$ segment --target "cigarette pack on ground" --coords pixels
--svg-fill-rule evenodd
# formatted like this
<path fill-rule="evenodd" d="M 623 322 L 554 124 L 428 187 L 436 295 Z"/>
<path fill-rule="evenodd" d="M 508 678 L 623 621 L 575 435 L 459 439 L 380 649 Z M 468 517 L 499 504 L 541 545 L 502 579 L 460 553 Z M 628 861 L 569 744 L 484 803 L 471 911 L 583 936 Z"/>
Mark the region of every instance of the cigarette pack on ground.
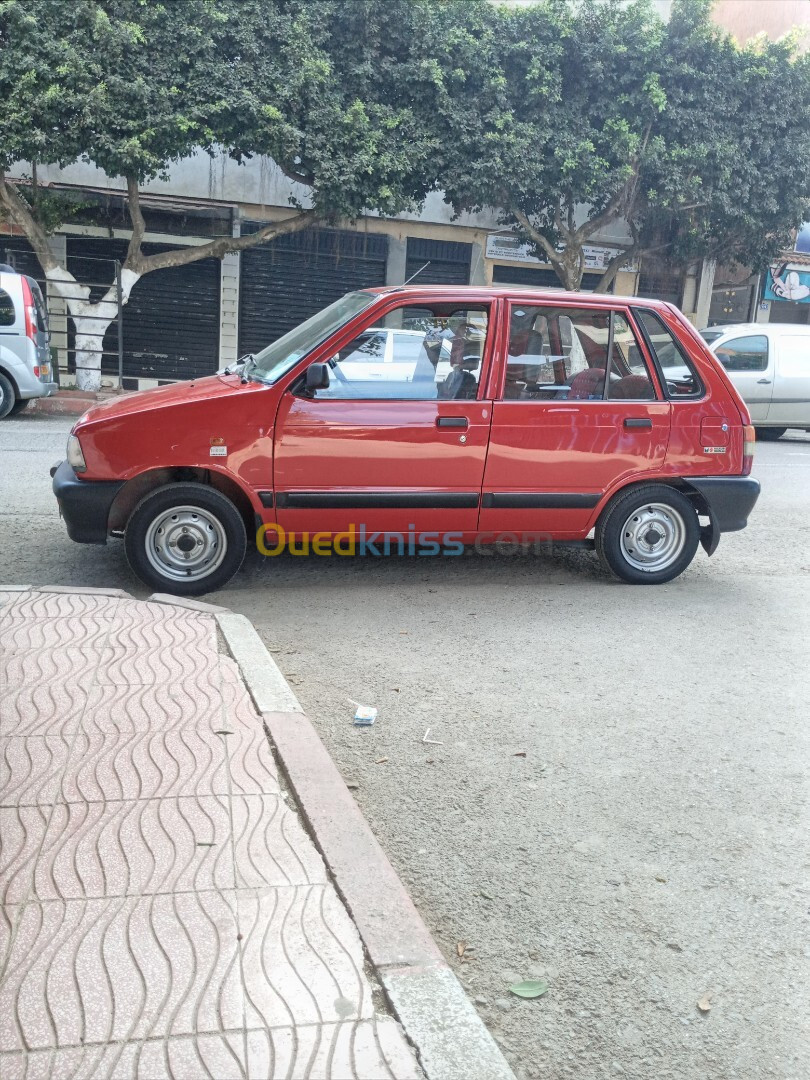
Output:
<path fill-rule="evenodd" d="M 377 714 L 377 709 L 372 707 L 359 705 L 354 716 L 354 726 L 370 726 L 374 724 Z"/>

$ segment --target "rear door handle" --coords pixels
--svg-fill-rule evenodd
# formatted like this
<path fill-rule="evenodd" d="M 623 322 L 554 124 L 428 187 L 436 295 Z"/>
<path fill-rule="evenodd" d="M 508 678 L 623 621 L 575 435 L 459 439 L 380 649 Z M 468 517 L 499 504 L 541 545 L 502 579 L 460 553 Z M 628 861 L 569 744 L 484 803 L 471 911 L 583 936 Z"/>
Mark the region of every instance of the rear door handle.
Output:
<path fill-rule="evenodd" d="M 625 428 L 640 429 L 652 429 L 653 426 L 651 418 L 625 418 L 623 423 Z"/>
<path fill-rule="evenodd" d="M 436 420 L 436 426 L 440 428 L 446 428 L 467 429 L 469 425 L 467 417 L 445 416 L 439 416 Z"/>

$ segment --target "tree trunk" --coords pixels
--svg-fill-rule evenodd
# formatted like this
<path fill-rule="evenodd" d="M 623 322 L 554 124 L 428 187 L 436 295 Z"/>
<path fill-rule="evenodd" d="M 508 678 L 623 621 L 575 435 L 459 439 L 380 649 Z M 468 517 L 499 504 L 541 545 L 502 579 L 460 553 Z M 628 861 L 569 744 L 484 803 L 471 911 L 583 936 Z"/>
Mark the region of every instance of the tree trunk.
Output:
<path fill-rule="evenodd" d="M 90 288 L 79 283 L 64 267 L 57 266 L 45 272 L 50 290 L 65 300 L 75 331 L 75 362 L 77 387 L 82 390 L 97 391 L 101 389 L 101 366 L 104 335 L 113 321 L 123 313 L 119 311 L 116 283 L 112 283 L 100 301 L 89 302 Z M 121 298 L 122 310 L 128 301 L 132 288 L 142 275 L 123 267 L 121 274 Z"/>

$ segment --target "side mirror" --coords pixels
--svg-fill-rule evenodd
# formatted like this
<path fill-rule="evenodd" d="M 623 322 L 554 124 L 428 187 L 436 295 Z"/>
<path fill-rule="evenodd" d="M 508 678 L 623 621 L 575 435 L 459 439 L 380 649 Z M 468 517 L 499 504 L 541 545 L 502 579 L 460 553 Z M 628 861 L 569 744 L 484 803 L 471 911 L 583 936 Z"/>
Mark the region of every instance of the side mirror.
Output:
<path fill-rule="evenodd" d="M 307 391 L 314 391 L 328 388 L 330 384 L 329 365 L 324 363 L 314 363 L 307 368 L 305 385 Z"/>

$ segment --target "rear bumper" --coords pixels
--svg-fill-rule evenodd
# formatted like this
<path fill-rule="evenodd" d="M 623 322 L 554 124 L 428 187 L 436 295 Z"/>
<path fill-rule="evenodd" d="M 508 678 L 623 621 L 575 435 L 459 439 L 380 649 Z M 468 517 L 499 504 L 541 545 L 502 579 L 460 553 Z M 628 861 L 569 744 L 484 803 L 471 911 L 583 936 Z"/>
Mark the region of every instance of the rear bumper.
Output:
<path fill-rule="evenodd" d="M 78 543 L 106 544 L 108 533 L 109 512 L 116 495 L 123 485 L 123 481 L 87 481 L 79 479 L 67 461 L 63 461 L 52 467 L 53 490 L 59 504 L 60 513 L 64 519 L 69 537 Z"/>
<path fill-rule="evenodd" d="M 710 516 L 716 521 L 719 532 L 738 531 L 746 527 L 748 518 L 756 503 L 760 493 L 760 483 L 751 477 L 707 477 L 705 478 L 689 478 L 686 482 L 702 496 L 709 509 Z"/>
<path fill-rule="evenodd" d="M 709 524 L 701 528 L 700 542 L 707 554 L 711 556 L 718 546 L 721 533 L 740 530 L 746 527 L 748 517 L 757 501 L 760 491 L 759 481 L 749 477 L 709 477 L 707 478 L 689 478 L 688 483 L 701 497 L 709 518 Z"/>

